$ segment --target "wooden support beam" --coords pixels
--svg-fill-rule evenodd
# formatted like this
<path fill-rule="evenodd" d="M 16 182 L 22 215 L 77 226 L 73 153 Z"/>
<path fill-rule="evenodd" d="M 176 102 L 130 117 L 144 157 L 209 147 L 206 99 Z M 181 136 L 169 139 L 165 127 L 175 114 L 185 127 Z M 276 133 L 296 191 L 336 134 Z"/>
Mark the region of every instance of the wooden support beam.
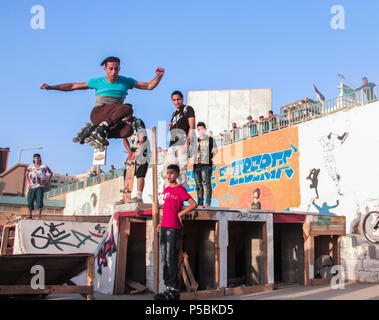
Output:
<path fill-rule="evenodd" d="M 0 255 L 5 255 L 7 254 L 7 250 L 9 237 L 9 232 L 10 228 L 6 226 L 4 226 L 3 229 L 1 242 Z"/>
<path fill-rule="evenodd" d="M 73 294 L 71 293 L 80 294 L 85 294 L 89 295 L 93 294 L 93 287 L 88 286 L 66 285 L 49 285 L 42 289 L 32 289 L 30 285 L 0 285 L 0 295 L 7 295 L 30 294 Z"/>
<path fill-rule="evenodd" d="M 216 289 L 219 289 L 220 287 L 220 248 L 219 244 L 220 228 L 220 222 L 218 221 L 216 221 L 215 226 L 215 285 Z"/>
<path fill-rule="evenodd" d="M 127 280 L 126 283 L 129 287 L 133 288 L 136 290 L 132 290 L 131 289 L 130 294 L 134 294 L 142 292 L 146 290 L 146 287 L 143 285 L 137 282 L 131 280 Z"/>
<path fill-rule="evenodd" d="M 152 151 L 153 187 L 153 200 L 152 213 L 154 232 L 153 248 L 154 264 L 154 290 L 157 295 L 159 292 L 159 249 L 160 251 L 159 242 L 159 234 L 157 231 L 157 227 L 159 223 L 160 218 L 159 213 L 158 186 L 158 172 L 157 168 L 158 164 L 157 145 L 156 127 L 152 127 L 152 142 L 153 146 Z"/>
<path fill-rule="evenodd" d="M 86 261 L 86 271 L 87 285 L 93 288 L 95 276 L 95 256 L 93 255 L 89 257 L 88 257 Z M 89 300 L 94 300 L 94 298 L 93 294 L 87 294 L 86 299 Z"/>
<path fill-rule="evenodd" d="M 268 250 L 267 231 L 267 222 L 263 223 L 262 224 L 262 241 L 263 259 L 263 263 L 264 275 L 263 284 L 266 285 L 268 284 Z"/>
<path fill-rule="evenodd" d="M 309 256 L 309 249 L 310 251 L 309 244 L 309 225 L 307 224 L 303 224 L 303 228 L 304 248 L 304 285 L 306 286 L 310 285 L 309 272 L 309 261 L 310 263 Z"/>
<path fill-rule="evenodd" d="M 126 274 L 127 256 L 128 240 L 130 233 L 130 221 L 128 217 L 119 217 L 120 221 L 119 222 L 118 244 L 117 257 L 116 268 L 115 283 L 115 287 L 114 292 L 117 296 L 125 293 L 125 284 Z"/>

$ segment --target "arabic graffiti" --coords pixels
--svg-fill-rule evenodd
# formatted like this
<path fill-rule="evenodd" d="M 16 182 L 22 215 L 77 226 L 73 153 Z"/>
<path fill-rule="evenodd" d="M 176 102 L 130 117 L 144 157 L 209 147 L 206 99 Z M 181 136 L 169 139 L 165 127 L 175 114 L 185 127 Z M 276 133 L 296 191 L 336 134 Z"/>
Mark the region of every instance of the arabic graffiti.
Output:
<path fill-rule="evenodd" d="M 99 252 L 96 258 L 98 267 L 97 273 L 101 275 L 102 273 L 102 269 L 103 267 L 107 267 L 108 265 L 107 257 L 111 257 L 113 253 L 117 251 L 116 243 L 115 242 L 113 229 L 113 225 L 112 224 L 111 231 L 111 232 L 108 240 L 104 242 L 104 243 Z"/>
<path fill-rule="evenodd" d="M 64 251 L 64 246 L 74 247 L 78 249 L 82 246 L 88 241 L 94 242 L 96 245 L 99 242 L 95 240 L 91 236 L 102 237 L 101 233 L 97 235 L 89 231 L 87 231 L 91 234 L 85 234 L 79 231 L 71 229 L 68 233 L 64 227 L 65 223 L 64 222 L 56 224 L 52 222 L 50 223 L 44 223 L 44 225 L 38 226 L 31 234 L 31 243 L 34 248 L 43 250 L 49 247 L 49 246 L 53 246 L 60 251 Z"/>

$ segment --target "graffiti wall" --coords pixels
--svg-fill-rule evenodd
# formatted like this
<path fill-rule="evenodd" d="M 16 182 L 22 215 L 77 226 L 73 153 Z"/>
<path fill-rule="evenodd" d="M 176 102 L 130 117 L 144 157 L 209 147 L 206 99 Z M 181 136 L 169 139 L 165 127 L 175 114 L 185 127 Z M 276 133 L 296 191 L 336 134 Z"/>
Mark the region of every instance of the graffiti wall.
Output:
<path fill-rule="evenodd" d="M 354 108 L 348 111 L 337 113 L 299 125 L 300 172 L 301 208 L 306 211 L 313 211 L 325 214 L 346 216 L 346 225 L 348 233 L 359 231 L 359 223 L 368 211 L 379 208 L 379 189 L 377 185 L 379 174 L 379 168 L 376 164 L 379 154 L 379 136 L 377 132 L 377 114 L 379 117 L 379 102 Z"/>
<path fill-rule="evenodd" d="M 223 147 L 219 151 L 214 160 L 212 182 L 213 191 L 212 206 L 220 207 L 239 208 L 252 208 L 284 210 L 290 207 L 298 207 L 300 203 L 299 170 L 299 158 L 298 127 L 292 127 Z M 189 167 L 187 189 L 193 197 L 197 198 L 196 186 L 192 163 Z"/>
<path fill-rule="evenodd" d="M 108 224 L 106 233 L 101 242 L 98 246 L 95 252 L 95 271 L 94 290 L 106 294 L 113 294 L 115 277 L 117 256 L 118 223 L 119 220 L 114 218 L 114 215 Z"/>
<path fill-rule="evenodd" d="M 94 253 L 102 239 L 107 229 L 108 224 L 104 223 L 91 223 L 83 222 L 57 221 L 33 220 L 20 220 L 16 226 L 16 234 L 14 246 L 14 254 L 62 254 L 85 253 Z"/>

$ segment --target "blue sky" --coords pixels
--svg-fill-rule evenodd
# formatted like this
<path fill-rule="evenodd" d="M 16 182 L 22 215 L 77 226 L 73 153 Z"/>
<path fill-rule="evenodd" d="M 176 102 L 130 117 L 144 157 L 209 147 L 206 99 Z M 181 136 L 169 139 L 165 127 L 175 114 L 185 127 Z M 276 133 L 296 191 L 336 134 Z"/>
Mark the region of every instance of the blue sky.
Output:
<path fill-rule="evenodd" d="M 73 175 L 89 170 L 92 162 L 92 149 L 87 145 L 74 144 L 71 139 L 88 120 L 95 99 L 93 90 L 71 92 L 43 91 L 38 88 L 43 81 L 51 85 L 69 82 L 84 82 L 91 78 L 105 75 L 99 63 L 107 56 L 114 55 L 121 58 L 121 74 L 142 81 L 149 81 L 155 76 L 154 69 L 158 66 L 165 67 L 166 73 L 159 86 L 153 91 L 131 90 L 126 101 L 134 105 L 135 114 L 144 120 L 149 129 L 161 121 L 168 121 L 174 108 L 170 101 L 170 93 L 178 88 L 186 95 L 191 90 L 273 88 L 273 111 L 278 113 L 281 106 L 304 97 L 315 98 L 313 82 L 327 99 L 338 95 L 339 71 L 358 87 L 363 76 L 367 76 L 371 82 L 378 82 L 378 20 L 379 4 L 378 0 L 355 1 L 277 0 L 255 1 L 251 0 L 219 1 L 207 0 L 179 1 L 79 0 L 52 1 L 42 0 L 19 0 L 14 2 L 2 1 L 0 5 L 0 30 L 2 73 L 0 80 L 1 96 L 1 122 L 0 147 L 11 147 L 8 168 L 17 163 L 21 149 L 39 146 L 43 161 L 55 172 Z M 113 139 L 108 150 L 107 164 L 103 169 L 108 170 L 111 164 L 121 167 L 125 157 L 122 141 Z M 33 16 L 30 9 L 35 5 L 42 5 L 45 10 L 45 30 L 32 30 L 30 23 Z M 345 30 L 333 30 L 329 23 L 334 16 L 330 9 L 335 5 L 342 5 L 345 10 Z M 22 152 L 22 162 L 30 162 L 35 150 Z M 159 145 L 166 142 L 161 139 Z"/>

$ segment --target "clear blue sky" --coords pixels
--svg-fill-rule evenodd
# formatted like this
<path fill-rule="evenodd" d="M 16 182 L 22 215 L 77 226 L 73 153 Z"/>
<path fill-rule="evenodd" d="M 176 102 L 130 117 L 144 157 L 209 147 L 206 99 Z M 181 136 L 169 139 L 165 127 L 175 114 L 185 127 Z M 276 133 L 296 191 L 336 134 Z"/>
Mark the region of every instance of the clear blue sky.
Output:
<path fill-rule="evenodd" d="M 133 1 L 125 0 L 68 0 L 62 1 L 40 0 L 19 0 L 0 2 L 0 56 L 2 75 L 0 79 L 1 97 L 1 124 L 0 147 L 11 147 L 8 168 L 17 163 L 20 149 L 43 145 L 42 159 L 55 172 L 74 175 L 89 169 L 92 162 L 92 149 L 87 145 L 74 144 L 71 139 L 88 120 L 95 99 L 93 90 L 71 92 L 43 91 L 38 88 L 43 81 L 51 85 L 69 82 L 82 82 L 105 74 L 99 64 L 105 57 L 113 55 L 121 58 L 121 74 L 142 81 L 149 81 L 155 76 L 154 69 L 158 66 L 165 67 L 166 73 L 159 86 L 153 91 L 131 90 L 126 101 L 134 105 L 135 114 L 144 120 L 148 128 L 168 120 L 174 108 L 170 101 L 170 92 L 179 88 L 186 96 L 189 90 L 272 88 L 274 112 L 279 112 L 280 106 L 305 97 L 315 98 L 313 82 L 328 99 L 338 95 L 339 71 L 358 87 L 362 77 L 366 75 L 371 82 L 378 82 L 378 61 L 379 0 L 358 1 L 274 0 L 259 1 L 247 0 L 225 1 L 202 0 L 184 1 L 162 0 Z M 120 168 L 125 157 L 121 140 L 111 140 L 107 164 L 103 169 L 108 170 L 111 163 Z M 29 24 L 33 16 L 30 11 L 35 4 L 44 6 L 46 29 L 34 31 Z M 329 24 L 333 16 L 330 9 L 337 4 L 345 8 L 345 30 L 333 30 Z M 22 162 L 31 162 L 34 151 L 23 151 Z"/>

